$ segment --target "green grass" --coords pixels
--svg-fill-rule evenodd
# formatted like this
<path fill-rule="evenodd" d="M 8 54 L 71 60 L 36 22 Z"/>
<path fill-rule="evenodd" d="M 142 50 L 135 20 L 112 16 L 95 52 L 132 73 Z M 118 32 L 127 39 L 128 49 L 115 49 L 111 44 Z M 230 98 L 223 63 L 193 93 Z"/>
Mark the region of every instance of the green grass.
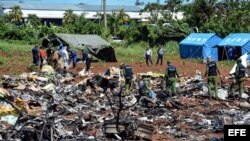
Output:
<path fill-rule="evenodd" d="M 4 58 L 0 56 L 0 66 L 2 66 L 4 64 L 5 60 Z"/>
<path fill-rule="evenodd" d="M 12 41 L 14 40 L 8 41 L 4 40 L 0 40 L 0 51 L 8 53 L 8 55 L 13 55 L 10 53 L 20 52 L 24 53 L 31 52 L 31 50 L 33 47 L 34 46 L 27 43 L 28 42 L 18 41 Z"/>
<path fill-rule="evenodd" d="M 135 43 L 127 46 L 126 43 L 122 43 L 118 44 L 118 43 L 113 44 L 118 61 L 123 62 L 140 62 L 144 60 L 144 53 L 148 45 L 146 42 L 141 42 L 139 43 Z M 165 55 L 167 59 L 178 57 L 179 57 L 179 52 L 178 43 L 172 41 L 167 43 L 162 47 L 164 48 L 166 52 Z M 153 54 L 153 58 L 156 58 L 157 54 L 157 47 L 153 47 L 155 48 L 152 48 Z"/>
<path fill-rule="evenodd" d="M 30 54 L 33 47 L 34 46 L 29 44 L 29 43 L 22 41 L 17 41 L 9 40 L 11 41 L 4 40 L 0 40 L 0 52 L 3 52 L 1 53 L 6 55 L 1 56 L 0 61 L 0 65 L 2 66 L 6 65 L 10 63 L 15 64 L 20 61 L 25 61 L 25 64 L 31 58 Z M 15 59 L 12 58 L 15 57 Z"/>
<path fill-rule="evenodd" d="M 179 56 L 179 46 L 178 42 L 174 41 L 169 41 L 171 42 L 167 42 L 164 46 L 164 50 L 165 49 L 167 55 L 172 57 L 172 56 L 176 57 L 174 56 Z"/>
<path fill-rule="evenodd" d="M 7 66 L 8 64 L 11 69 L 16 69 L 14 65 L 23 65 L 21 64 L 27 65 L 28 68 L 33 69 L 29 64 L 32 63 L 32 56 L 31 51 L 33 47 L 33 46 L 26 42 L 20 41 L 10 41 L 0 40 L 0 53 L 3 54 L 0 58 L 0 68 L 5 68 L 9 66 Z M 135 43 L 129 45 L 125 42 L 121 42 L 123 43 L 113 43 L 112 45 L 114 48 L 116 56 L 118 62 L 122 62 L 126 63 L 133 62 L 143 62 L 144 60 L 144 53 L 147 47 L 148 47 L 148 43 L 145 42 Z M 168 42 L 163 46 L 166 52 L 164 56 L 164 60 L 169 60 L 180 59 L 179 54 L 179 49 L 178 42 L 171 41 L 169 42 Z M 235 61 L 218 61 L 219 67 L 232 67 L 235 63 Z M 155 62 L 157 57 L 157 46 L 152 49 L 153 53 L 153 62 Z M 194 63 L 201 63 L 201 59 L 188 59 L 185 61 L 188 61 Z M 100 62 L 101 65 L 104 62 Z"/>
<path fill-rule="evenodd" d="M 226 60 L 222 61 L 218 61 L 220 62 L 218 63 L 220 67 L 225 67 L 223 66 L 229 67 L 233 67 L 236 62 L 237 61 L 231 60 Z"/>

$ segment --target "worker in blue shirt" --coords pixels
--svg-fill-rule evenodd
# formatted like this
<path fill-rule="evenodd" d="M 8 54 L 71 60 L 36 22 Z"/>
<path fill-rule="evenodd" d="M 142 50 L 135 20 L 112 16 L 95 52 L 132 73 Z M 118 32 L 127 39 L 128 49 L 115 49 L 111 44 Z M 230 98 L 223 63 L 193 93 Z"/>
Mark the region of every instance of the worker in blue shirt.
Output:
<path fill-rule="evenodd" d="M 34 63 L 37 67 L 39 63 L 39 50 L 38 46 L 35 46 L 32 50 L 33 60 L 33 65 Z"/>
<path fill-rule="evenodd" d="M 92 59 L 91 55 L 89 53 L 88 55 L 85 60 L 86 60 L 86 71 L 87 73 L 90 69 L 91 64 L 93 60 Z"/>
<path fill-rule="evenodd" d="M 228 59 L 231 60 L 233 59 L 233 49 L 234 48 L 230 47 L 228 49 Z"/>
<path fill-rule="evenodd" d="M 82 60 L 83 62 L 86 61 L 86 57 L 87 58 L 89 53 L 88 52 L 87 50 L 82 50 Z"/>
<path fill-rule="evenodd" d="M 78 59 L 76 51 L 73 49 L 71 49 L 70 52 L 72 59 L 73 64 L 73 68 L 77 67 L 76 66 L 77 60 Z"/>

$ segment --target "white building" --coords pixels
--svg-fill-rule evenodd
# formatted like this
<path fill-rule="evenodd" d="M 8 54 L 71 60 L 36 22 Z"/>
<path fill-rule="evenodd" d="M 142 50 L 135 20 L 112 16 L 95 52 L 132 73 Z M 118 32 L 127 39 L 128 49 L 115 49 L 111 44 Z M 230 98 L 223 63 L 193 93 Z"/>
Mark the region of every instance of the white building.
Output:
<path fill-rule="evenodd" d="M 79 15 L 84 14 L 87 19 L 97 19 L 99 18 L 98 14 L 102 14 L 103 12 L 102 7 L 99 5 L 76 4 L 51 4 L 33 3 L 29 3 L 9 2 L 0 2 L 0 14 L 6 14 L 10 12 L 12 8 L 13 7 L 17 5 L 20 6 L 23 14 L 24 19 L 28 17 L 28 14 L 35 14 L 44 22 L 53 22 L 59 24 L 61 24 L 65 11 L 71 9 L 77 15 Z M 144 8 L 137 6 L 117 6 L 107 5 L 107 9 L 106 7 L 107 14 L 111 14 L 113 12 L 118 11 L 122 9 L 124 9 L 125 13 L 128 14 L 131 19 L 141 20 L 144 19 L 148 19 L 150 16 L 150 14 L 146 12 L 142 12 L 140 11 Z"/>

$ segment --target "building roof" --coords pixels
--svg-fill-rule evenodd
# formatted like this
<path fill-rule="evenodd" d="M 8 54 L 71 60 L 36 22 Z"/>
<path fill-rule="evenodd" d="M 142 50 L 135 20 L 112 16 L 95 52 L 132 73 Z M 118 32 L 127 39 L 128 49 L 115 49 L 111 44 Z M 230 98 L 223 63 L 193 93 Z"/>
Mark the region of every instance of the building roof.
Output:
<path fill-rule="evenodd" d="M 245 45 L 249 42 L 250 42 L 250 33 L 233 33 L 229 35 L 222 40 L 218 45 L 219 46 L 239 46 L 241 47 Z"/>
<path fill-rule="evenodd" d="M 3 13 L 3 9 L 0 5 L 0 15 L 3 15 L 4 11 Z"/>
<path fill-rule="evenodd" d="M 129 12 L 140 12 L 141 9 L 142 11 L 142 8 L 138 6 L 128 6 L 122 5 L 118 6 L 114 5 L 107 5 L 106 10 L 110 12 L 113 11 L 117 11 L 121 9 L 124 9 L 124 11 Z M 99 10 L 103 8 L 99 5 L 93 5 L 81 4 L 76 5 L 78 6 L 84 10 L 87 11 L 101 11 Z"/>
<path fill-rule="evenodd" d="M 99 11 L 103 8 L 99 5 L 95 5 L 79 4 L 65 4 L 67 3 L 61 4 L 55 4 L 37 3 L 28 3 L 10 2 L 0 2 L 1 7 L 2 7 L 5 9 L 10 9 L 15 6 L 18 5 L 24 10 L 42 10 L 65 11 L 69 9 L 73 10 L 74 11 Z M 143 9 L 142 8 L 138 6 L 125 6 L 123 5 L 119 6 L 111 5 L 107 5 L 106 9 L 107 9 L 108 12 L 115 11 L 122 9 L 127 12 L 141 12 L 139 11 Z"/>
<path fill-rule="evenodd" d="M 185 38 L 185 39 L 180 42 L 180 44 L 196 45 L 203 45 L 211 38 L 217 34 L 214 33 L 193 33 L 191 34 Z"/>
<path fill-rule="evenodd" d="M 15 6 L 17 5 L 21 7 L 21 9 L 30 10 L 46 10 L 61 11 L 61 10 L 65 11 L 69 9 L 71 9 L 75 11 L 79 11 L 83 10 L 79 7 L 75 5 L 71 4 L 52 4 L 36 3 L 26 3 L 10 2 L 2 2 L 2 7 L 5 9 L 10 9 Z"/>

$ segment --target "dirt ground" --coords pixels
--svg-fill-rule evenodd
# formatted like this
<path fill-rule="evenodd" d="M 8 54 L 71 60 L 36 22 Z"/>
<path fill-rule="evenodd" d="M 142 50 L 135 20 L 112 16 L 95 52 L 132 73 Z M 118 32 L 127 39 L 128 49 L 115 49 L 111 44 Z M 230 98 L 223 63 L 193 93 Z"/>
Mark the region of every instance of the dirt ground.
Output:
<path fill-rule="evenodd" d="M 213 100 L 210 102 L 211 106 L 206 106 L 207 100 L 197 98 L 193 101 L 188 101 L 181 103 L 186 106 L 188 109 L 182 109 L 178 110 L 175 114 L 177 119 L 179 119 L 186 116 L 190 116 L 190 112 L 191 113 L 198 111 L 202 114 L 206 115 L 213 112 L 217 108 L 221 108 L 225 107 L 225 102 Z M 178 71 L 181 76 L 188 77 L 193 77 L 197 69 L 202 72 L 202 76 L 204 76 L 205 70 L 205 64 L 197 63 L 190 61 L 186 61 L 179 59 L 175 59 L 177 60 L 173 60 L 173 64 L 176 66 Z M 161 67 L 160 65 L 156 66 L 155 64 L 149 67 L 143 62 L 132 62 L 127 64 L 132 66 L 134 73 L 140 73 L 147 72 L 152 71 L 150 72 L 164 73 L 166 68 L 166 61 Z M 0 75 L 15 74 L 19 74 L 23 72 L 28 72 L 27 64 L 17 64 L 13 65 L 10 61 L 7 66 L 0 68 Z M 207 135 L 209 137 L 223 137 L 223 133 L 212 133 L 208 131 L 198 131 L 190 128 L 190 126 L 184 125 L 180 123 L 175 124 L 179 127 L 180 131 L 184 132 L 191 133 L 195 136 L 203 135 Z M 97 62 L 99 63 L 92 63 L 91 70 L 92 73 L 102 73 L 109 67 L 119 67 L 121 62 L 111 63 Z M 176 139 L 167 134 L 162 135 L 160 134 L 155 134 L 153 140 L 169 141 L 176 140 Z M 229 76 L 230 67 L 220 67 L 221 75 L 225 82 L 229 83 L 232 81 L 224 78 Z M 69 69 L 69 71 L 76 73 L 85 68 L 85 64 L 79 63 L 75 69 Z M 76 77 L 75 82 L 81 81 L 84 78 Z M 246 85 L 250 86 L 249 80 L 245 82 L 245 86 Z M 215 107 L 215 104 L 216 108 L 210 108 L 211 107 Z M 0 55 L 3 55 L 0 51 Z M 196 106 L 200 104 L 202 106 Z"/>
<path fill-rule="evenodd" d="M 176 66 L 180 76 L 187 77 L 193 77 L 195 74 L 196 70 L 200 70 L 202 74 L 203 77 L 205 73 L 205 64 L 190 61 L 188 60 L 176 59 L 172 61 L 175 66 Z M 29 72 L 29 70 L 27 67 L 29 63 L 20 61 L 20 57 L 16 57 L 18 58 L 13 58 L 13 60 L 19 60 L 19 62 L 14 64 L 12 63 L 14 62 L 6 62 L 7 65 L 1 66 L 0 69 L 0 75 L 11 75 L 20 74 L 24 72 Z M 164 73 L 167 66 L 166 61 L 167 60 L 163 60 L 165 61 L 162 66 L 160 65 L 156 66 L 154 63 L 152 66 L 147 66 L 145 62 L 134 62 L 126 63 L 130 65 L 131 65 L 135 74 L 140 73 L 151 72 Z M 121 62 L 110 63 L 100 62 L 96 62 L 91 64 L 91 72 L 94 73 L 102 73 L 109 67 L 119 67 L 121 63 Z M 227 66 L 221 66 L 219 67 L 221 74 L 224 83 L 231 83 L 232 81 L 233 80 L 224 79 L 229 76 L 229 72 L 231 68 Z M 68 70 L 77 74 L 80 71 L 85 68 L 85 64 L 81 63 L 78 63 L 76 68 L 74 69 L 71 68 Z M 250 86 L 250 81 L 245 81 L 245 86 Z M 81 78 L 77 77 L 75 79 L 76 83 L 77 82 L 81 81 Z M 7 54 L 2 54 L 0 50 L 0 54 L 4 56 Z"/>

